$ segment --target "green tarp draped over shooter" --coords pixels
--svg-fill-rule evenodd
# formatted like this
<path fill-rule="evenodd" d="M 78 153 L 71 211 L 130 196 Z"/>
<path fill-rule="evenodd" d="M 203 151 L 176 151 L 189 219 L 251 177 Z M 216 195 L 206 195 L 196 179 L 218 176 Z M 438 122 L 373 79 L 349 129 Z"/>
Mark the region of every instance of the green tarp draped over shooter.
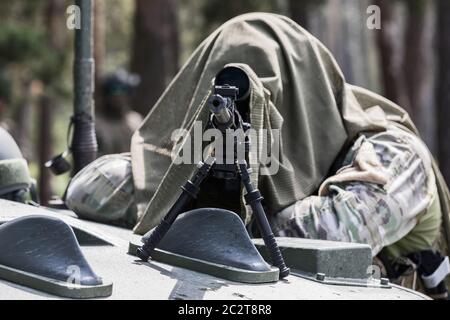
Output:
<path fill-rule="evenodd" d="M 140 216 L 140 221 L 135 228 L 136 233 L 143 234 L 156 225 L 176 200 L 180 188 L 195 170 L 197 164 L 172 164 L 171 153 L 175 143 L 171 138 L 175 129 L 185 129 L 194 134 L 194 121 L 202 121 L 204 125 L 208 119 L 208 111 L 205 104 L 212 88 L 212 79 L 227 64 L 238 64 L 247 71 L 251 79 L 250 118 L 253 129 L 281 129 L 280 158 L 272 161 L 268 166 L 279 160 L 277 173 L 271 175 L 263 174 L 266 165 L 260 164 L 261 148 L 265 139 L 273 142 L 275 136 L 259 134 L 257 140 L 258 152 L 251 154 L 252 179 L 259 187 L 265 199 L 268 214 L 273 214 L 315 192 L 326 177 L 341 150 L 362 131 L 383 131 L 389 122 L 395 122 L 406 130 L 417 132 L 406 112 L 392 102 L 367 90 L 347 84 L 341 71 L 329 51 L 314 37 L 290 19 L 278 15 L 263 13 L 254 13 L 240 16 L 226 23 L 207 38 L 197 49 L 158 101 L 132 139 L 132 151 L 133 171 Z M 248 222 L 252 212 L 243 206 L 241 214 Z M 449 192 L 442 184 L 441 194 Z"/>

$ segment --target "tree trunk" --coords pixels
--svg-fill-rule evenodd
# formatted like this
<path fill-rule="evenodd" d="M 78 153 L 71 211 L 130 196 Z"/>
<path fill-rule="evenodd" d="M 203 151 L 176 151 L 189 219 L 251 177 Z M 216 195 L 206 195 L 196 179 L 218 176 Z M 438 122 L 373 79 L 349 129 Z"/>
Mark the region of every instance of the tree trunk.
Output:
<path fill-rule="evenodd" d="M 136 91 L 133 98 L 133 108 L 143 115 L 147 114 L 163 92 L 166 86 L 178 70 L 179 51 L 178 30 L 178 18 L 177 14 L 178 4 L 178 0 L 136 0 L 136 6 L 134 26 L 134 37 L 133 52 L 131 66 L 132 71 L 141 77 L 141 82 Z"/>
<path fill-rule="evenodd" d="M 430 48 L 423 48 L 424 34 L 425 14 L 422 9 L 422 5 L 425 6 L 422 0 L 410 0 L 405 2 L 407 7 L 408 13 L 407 23 L 405 31 L 405 54 L 404 65 L 405 81 L 410 103 L 411 110 L 410 114 L 413 120 L 418 120 L 418 116 L 422 101 L 421 96 L 423 92 L 424 76 L 426 66 L 424 64 L 424 50 L 428 50 Z"/>
<path fill-rule="evenodd" d="M 421 132 L 425 130 L 426 126 L 425 119 L 422 115 L 427 102 L 426 97 L 427 84 L 429 79 L 428 74 L 431 69 L 427 62 L 427 53 L 431 47 L 431 40 L 427 44 L 426 33 L 426 21 L 429 0 L 410 0 L 405 2 L 407 7 L 408 17 L 405 32 L 405 55 L 403 71 L 405 75 L 405 82 L 411 108 L 410 113 L 411 117 L 415 122 Z"/>
<path fill-rule="evenodd" d="M 23 93 L 21 105 L 19 106 L 18 111 L 15 115 L 15 126 L 14 130 L 15 138 L 24 156 L 28 161 L 32 161 L 32 145 L 31 141 L 32 115 L 32 80 L 27 77 L 21 84 L 22 93 Z"/>
<path fill-rule="evenodd" d="M 49 170 L 44 165 L 51 157 L 53 152 L 52 147 L 53 142 L 52 135 L 52 120 L 53 98 L 46 95 L 44 95 L 39 104 L 39 113 L 38 117 L 40 126 L 39 129 L 39 148 L 38 153 L 40 168 L 38 188 L 40 200 L 42 205 L 47 205 L 52 196 L 51 181 L 52 176 Z"/>
<path fill-rule="evenodd" d="M 406 2 L 408 13 L 408 17 L 405 32 L 405 48 L 404 69 L 405 79 L 411 110 L 411 116 L 418 128 L 422 136 L 432 150 L 434 151 L 435 147 L 435 125 L 434 80 L 433 74 L 434 62 L 434 55 L 432 51 L 434 30 L 432 21 L 433 17 L 432 6 L 433 2 L 426 0 L 410 0 Z"/>
<path fill-rule="evenodd" d="M 437 100 L 438 110 L 437 114 L 438 126 L 439 150 L 439 158 L 441 169 L 448 184 L 450 181 L 450 129 L 449 123 L 450 119 L 450 1 L 446 0 L 439 0 L 438 5 L 437 41 L 438 47 L 438 57 L 439 61 L 437 87 Z"/>
<path fill-rule="evenodd" d="M 104 74 L 105 47 L 105 4 L 104 0 L 95 0 L 94 5 L 94 48 L 95 70 L 95 102 L 96 108 L 101 108 L 103 105 L 103 100 L 101 86 L 101 81 Z"/>
<path fill-rule="evenodd" d="M 311 9 L 311 5 L 310 1 L 289 0 L 289 7 L 290 17 L 301 26 L 306 29 L 309 30 L 310 25 L 309 24 L 309 13 Z"/>
<path fill-rule="evenodd" d="M 52 146 L 53 142 L 52 135 L 52 128 L 54 108 L 56 104 L 55 97 L 52 93 L 51 87 L 57 80 L 51 78 L 45 80 L 46 91 L 51 93 L 45 93 L 40 103 L 40 110 L 38 118 L 40 126 L 39 131 L 39 150 L 38 150 L 40 170 L 39 179 L 39 191 L 41 203 L 44 205 L 48 204 L 52 194 L 51 187 L 51 174 L 44 164 L 52 157 Z M 56 52 L 61 53 L 64 49 L 64 29 L 60 26 L 64 26 L 65 12 L 65 0 L 50 0 L 47 5 L 46 10 L 46 17 L 48 40 L 48 45 Z"/>
<path fill-rule="evenodd" d="M 403 39 L 399 24 L 399 16 L 394 13 L 395 7 L 394 1 L 376 0 L 375 4 L 379 6 L 381 10 L 381 30 L 377 30 L 377 41 L 380 53 L 380 57 L 382 70 L 382 77 L 385 96 L 399 105 L 409 112 L 411 111 L 410 103 L 408 97 L 406 89 L 405 81 L 402 70 L 401 62 L 403 59 L 403 52 L 401 46 L 403 42 L 398 39 Z"/>

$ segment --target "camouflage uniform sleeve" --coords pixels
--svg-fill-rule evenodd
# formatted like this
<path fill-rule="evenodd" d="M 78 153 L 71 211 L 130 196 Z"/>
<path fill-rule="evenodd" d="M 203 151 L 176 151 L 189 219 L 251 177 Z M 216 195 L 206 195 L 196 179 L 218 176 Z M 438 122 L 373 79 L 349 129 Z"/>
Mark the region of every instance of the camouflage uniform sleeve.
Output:
<path fill-rule="evenodd" d="M 326 182 L 326 186 L 320 187 L 327 190 L 326 194 L 321 196 L 312 196 L 302 200 L 285 209 L 273 217 L 271 222 L 276 236 L 295 237 L 362 243 L 371 245 L 374 256 L 384 247 L 396 242 L 408 234 L 416 225 L 418 220 L 427 210 L 434 198 L 436 190 L 430 155 L 425 145 L 415 136 L 394 127 L 385 132 L 372 135 L 362 135 L 348 153 L 342 170 Z M 379 164 L 378 173 L 383 173 L 387 178 L 383 184 L 372 175 L 355 163 L 362 145 L 371 144 Z"/>

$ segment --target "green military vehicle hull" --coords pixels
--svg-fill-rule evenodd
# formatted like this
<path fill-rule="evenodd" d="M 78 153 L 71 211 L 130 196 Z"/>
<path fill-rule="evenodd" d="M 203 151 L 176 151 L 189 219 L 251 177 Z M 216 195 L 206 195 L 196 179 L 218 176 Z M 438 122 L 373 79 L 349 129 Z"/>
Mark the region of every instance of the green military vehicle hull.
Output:
<path fill-rule="evenodd" d="M 230 281 L 221 278 L 156 261 L 143 262 L 129 253 L 130 249 L 139 242 L 139 238 L 129 230 L 79 219 L 72 211 L 56 210 L 32 206 L 4 200 L 0 200 L 0 224 L 22 217 L 35 216 L 57 217 L 69 225 L 74 231 L 82 252 L 93 269 L 103 280 L 104 286 L 111 286 L 112 290 L 108 296 L 100 299 L 131 299 L 164 300 L 170 299 L 201 300 L 205 299 L 244 300 L 278 299 L 284 300 L 341 299 L 351 300 L 360 299 L 378 300 L 427 299 L 424 295 L 408 289 L 386 283 L 382 284 L 377 280 L 359 281 L 342 279 L 328 280 L 299 273 L 295 270 L 285 279 L 277 282 L 264 284 L 249 284 Z M 26 282 L 18 285 L 18 278 L 4 276 L 0 271 L 0 299 L 37 299 L 64 299 L 65 294 L 49 294 L 45 285 L 30 287 Z M 308 241 L 309 250 L 315 243 Z M 283 247 L 285 241 L 281 240 L 279 244 Z M 325 247 L 319 241 L 317 247 Z M 83 298 L 83 294 L 71 296 Z"/>

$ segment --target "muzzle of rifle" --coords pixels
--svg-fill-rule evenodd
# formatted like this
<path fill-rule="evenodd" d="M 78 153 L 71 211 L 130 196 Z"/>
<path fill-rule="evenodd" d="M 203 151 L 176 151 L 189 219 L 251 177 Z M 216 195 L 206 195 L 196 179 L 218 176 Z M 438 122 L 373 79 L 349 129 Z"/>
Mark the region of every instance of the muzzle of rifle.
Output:
<path fill-rule="evenodd" d="M 233 121 L 233 118 L 229 109 L 229 104 L 231 103 L 230 99 L 222 97 L 221 95 L 215 94 L 217 95 L 212 95 L 209 99 L 207 104 L 210 110 L 214 116 L 215 124 L 221 127 L 230 127 Z"/>

